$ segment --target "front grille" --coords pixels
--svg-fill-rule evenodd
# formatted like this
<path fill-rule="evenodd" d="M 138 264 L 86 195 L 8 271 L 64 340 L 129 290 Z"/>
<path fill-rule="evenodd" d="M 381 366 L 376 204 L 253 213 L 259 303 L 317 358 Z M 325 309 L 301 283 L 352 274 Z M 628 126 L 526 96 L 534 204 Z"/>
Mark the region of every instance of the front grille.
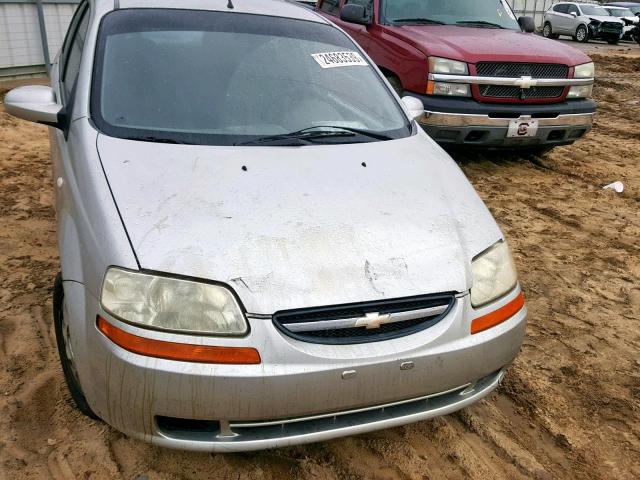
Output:
<path fill-rule="evenodd" d="M 284 311 L 273 314 L 273 321 L 276 327 L 285 334 L 302 341 L 325 344 L 355 344 L 382 341 L 409 335 L 433 326 L 448 314 L 455 303 L 455 294 L 443 294 L 408 298 L 402 299 Z"/>
<path fill-rule="evenodd" d="M 557 64 L 531 63 L 509 63 L 487 62 L 483 62 L 476 65 L 477 76 L 512 78 L 519 78 L 523 76 L 529 76 L 533 78 L 561 79 L 568 77 L 569 68 L 567 65 Z"/>
<path fill-rule="evenodd" d="M 483 62 L 476 65 L 477 76 L 508 78 L 519 78 L 525 76 L 534 78 L 557 79 L 568 78 L 569 66 L 558 64 L 530 63 L 509 63 Z M 534 87 L 527 89 L 511 86 L 485 85 L 479 84 L 480 96 L 494 98 L 527 100 L 534 99 L 548 99 L 561 97 L 564 91 L 564 87 Z"/>
<path fill-rule="evenodd" d="M 506 86 L 484 85 L 480 85 L 480 94 L 485 97 L 504 98 L 518 98 L 523 100 L 532 99 L 559 98 L 563 93 L 565 87 L 533 87 L 529 89 L 522 89 L 518 87 Z"/>
<path fill-rule="evenodd" d="M 601 31 L 619 33 L 621 32 L 623 28 L 622 24 L 621 24 L 617 22 L 604 22 L 600 24 Z"/>

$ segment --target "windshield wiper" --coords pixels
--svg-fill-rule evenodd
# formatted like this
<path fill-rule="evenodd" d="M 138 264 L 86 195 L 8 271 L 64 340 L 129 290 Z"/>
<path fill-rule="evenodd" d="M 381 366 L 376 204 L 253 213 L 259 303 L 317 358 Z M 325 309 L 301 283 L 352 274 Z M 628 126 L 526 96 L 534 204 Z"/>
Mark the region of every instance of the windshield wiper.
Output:
<path fill-rule="evenodd" d="M 472 21 L 457 21 L 456 24 L 466 26 L 464 25 L 488 28 L 492 28 L 505 29 L 503 26 L 498 24 L 484 21 L 476 20 Z"/>
<path fill-rule="evenodd" d="M 398 23 L 409 23 L 424 24 L 445 25 L 445 22 L 440 21 L 427 18 L 419 17 L 414 18 L 405 18 L 395 19 L 391 22 L 395 24 Z"/>
<path fill-rule="evenodd" d="M 293 145 L 304 145 L 306 141 L 310 141 L 323 138 L 338 137 L 352 137 L 357 135 L 361 135 L 379 140 L 389 140 L 393 138 L 385 135 L 354 128 L 348 127 L 328 125 L 319 125 L 310 127 L 286 134 L 271 135 L 257 138 L 243 142 L 237 143 L 234 145 L 245 145 L 284 142 L 282 146 Z M 294 143 L 286 143 L 290 141 Z"/>
<path fill-rule="evenodd" d="M 168 138 L 151 136 L 128 136 L 123 138 L 127 140 L 132 140 L 149 142 L 169 144 L 193 145 L 193 143 Z"/>

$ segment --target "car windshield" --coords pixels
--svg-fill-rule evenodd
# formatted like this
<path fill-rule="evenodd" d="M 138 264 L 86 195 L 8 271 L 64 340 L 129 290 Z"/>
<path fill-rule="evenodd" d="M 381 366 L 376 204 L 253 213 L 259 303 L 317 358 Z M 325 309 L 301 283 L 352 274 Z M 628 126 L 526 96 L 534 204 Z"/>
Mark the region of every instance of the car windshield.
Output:
<path fill-rule="evenodd" d="M 628 9 L 608 9 L 611 15 L 619 18 L 626 17 L 632 17 L 635 15 Z"/>
<path fill-rule="evenodd" d="M 402 25 L 413 24 L 441 24 L 456 25 L 464 27 L 493 28 L 503 28 L 515 30 L 520 30 L 519 25 L 511 9 L 505 0 L 383 0 L 382 9 L 382 15 L 386 23 Z"/>
<path fill-rule="evenodd" d="M 117 10 L 104 18 L 100 29 L 92 90 L 91 116 L 101 131 L 112 136 L 158 142 L 218 145 L 231 145 L 271 136 L 304 135 L 305 143 L 343 143 L 366 142 L 405 137 L 411 134 L 411 125 L 399 104 L 383 81 L 346 35 L 329 25 L 306 21 L 240 13 L 159 9 Z"/>
<path fill-rule="evenodd" d="M 603 7 L 594 5 L 581 5 L 580 7 L 582 12 L 584 15 L 605 16 L 609 16 L 609 14 Z"/>

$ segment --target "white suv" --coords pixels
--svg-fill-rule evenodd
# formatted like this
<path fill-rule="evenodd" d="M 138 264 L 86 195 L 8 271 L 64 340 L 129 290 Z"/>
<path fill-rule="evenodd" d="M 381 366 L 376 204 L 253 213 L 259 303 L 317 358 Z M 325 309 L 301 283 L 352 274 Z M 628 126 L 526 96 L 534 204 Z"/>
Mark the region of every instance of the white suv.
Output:
<path fill-rule="evenodd" d="M 544 14 L 543 35 L 548 38 L 557 38 L 561 35 L 567 35 L 580 42 L 587 42 L 591 39 L 602 39 L 611 44 L 617 44 L 623 34 L 624 22 L 617 18 L 611 16 L 607 10 L 599 5 L 581 3 L 566 2 L 556 4 Z"/>

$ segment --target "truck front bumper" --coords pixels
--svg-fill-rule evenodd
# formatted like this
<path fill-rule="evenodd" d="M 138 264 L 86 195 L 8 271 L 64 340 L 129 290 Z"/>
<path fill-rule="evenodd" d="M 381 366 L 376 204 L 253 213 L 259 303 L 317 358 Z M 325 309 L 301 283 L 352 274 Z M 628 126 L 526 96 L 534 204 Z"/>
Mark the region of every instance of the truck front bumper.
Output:
<path fill-rule="evenodd" d="M 484 104 L 471 99 L 438 98 L 412 94 L 422 100 L 425 107 L 425 113 L 418 121 L 425 130 L 434 140 L 443 145 L 456 145 L 509 148 L 564 145 L 573 143 L 591 130 L 596 107 L 592 100 L 576 100 L 555 104 L 520 105 L 510 104 Z M 539 126 L 535 135 L 521 138 L 507 136 L 510 124 L 514 120 L 524 121 L 529 119 L 536 120 Z"/>

